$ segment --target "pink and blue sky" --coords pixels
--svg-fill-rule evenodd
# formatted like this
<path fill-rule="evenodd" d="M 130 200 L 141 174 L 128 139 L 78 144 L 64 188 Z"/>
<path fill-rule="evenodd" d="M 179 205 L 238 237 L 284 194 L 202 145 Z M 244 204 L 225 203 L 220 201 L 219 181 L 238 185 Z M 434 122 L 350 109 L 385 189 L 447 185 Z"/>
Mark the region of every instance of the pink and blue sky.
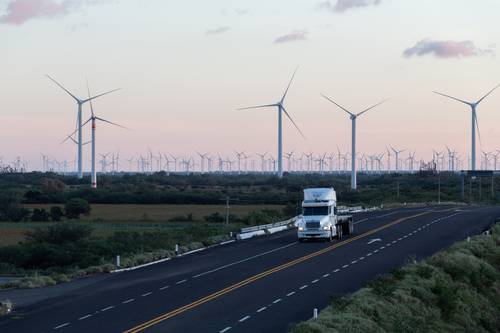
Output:
<path fill-rule="evenodd" d="M 432 94 L 435 89 L 473 102 L 500 82 L 500 63 L 497 45 L 500 41 L 500 0 L 325 0 L 184 1 L 162 0 L 0 0 L 0 33 L 2 37 L 0 93 L 0 154 L 7 161 L 18 155 L 40 165 L 40 151 L 60 160 L 74 159 L 75 147 L 69 143 L 61 145 L 61 140 L 75 128 L 76 104 L 44 76 L 49 73 L 77 95 L 85 97 L 87 77 L 95 93 L 117 88 L 124 90 L 95 101 L 97 115 L 133 129 L 128 131 L 104 125 L 98 127 L 98 152 L 120 151 L 123 156 L 131 156 L 150 149 L 177 154 L 190 154 L 196 151 L 230 154 L 235 150 L 276 153 L 276 113 L 274 109 L 235 111 L 239 107 L 278 102 L 295 67 L 301 65 L 285 105 L 308 138 L 304 141 L 288 121 L 284 123 L 285 150 L 325 152 L 350 149 L 350 124 L 347 116 L 320 97 L 323 92 L 355 112 L 389 97 L 391 101 L 358 120 L 358 151 L 370 153 L 381 152 L 387 146 L 415 150 L 418 156 L 430 157 L 433 148 L 455 147 L 463 156 L 470 150 L 470 113 L 467 107 Z M 500 90 L 480 106 L 478 115 L 483 150 L 500 149 Z M 90 114 L 85 107 L 85 119 Z"/>

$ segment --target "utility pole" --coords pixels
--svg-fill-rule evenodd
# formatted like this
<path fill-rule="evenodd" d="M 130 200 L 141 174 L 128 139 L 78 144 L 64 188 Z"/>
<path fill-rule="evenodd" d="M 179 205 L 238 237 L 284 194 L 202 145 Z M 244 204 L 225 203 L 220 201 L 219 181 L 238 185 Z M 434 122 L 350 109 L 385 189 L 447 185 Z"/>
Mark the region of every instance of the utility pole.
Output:
<path fill-rule="evenodd" d="M 228 196 L 225 197 L 227 198 L 221 200 L 225 201 L 225 225 L 227 225 L 229 224 L 229 220 L 230 214 L 229 216 L 230 208 L 230 201 L 239 201 L 239 199 L 235 199 L 231 198 Z"/>

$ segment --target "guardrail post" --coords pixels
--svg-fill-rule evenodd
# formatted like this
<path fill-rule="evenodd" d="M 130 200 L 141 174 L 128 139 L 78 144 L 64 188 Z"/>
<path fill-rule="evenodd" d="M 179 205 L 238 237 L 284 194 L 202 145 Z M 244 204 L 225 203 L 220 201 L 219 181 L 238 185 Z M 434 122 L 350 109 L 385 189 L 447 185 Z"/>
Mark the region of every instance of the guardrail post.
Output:
<path fill-rule="evenodd" d="M 121 266 L 121 260 L 120 255 L 117 255 L 116 258 L 116 267 L 118 270 Z"/>
<path fill-rule="evenodd" d="M 179 245 L 177 244 L 175 244 L 175 255 L 177 256 L 179 253 Z"/>
<path fill-rule="evenodd" d="M 315 308 L 313 310 L 313 318 L 317 318 L 318 316 L 318 310 L 319 309 Z"/>

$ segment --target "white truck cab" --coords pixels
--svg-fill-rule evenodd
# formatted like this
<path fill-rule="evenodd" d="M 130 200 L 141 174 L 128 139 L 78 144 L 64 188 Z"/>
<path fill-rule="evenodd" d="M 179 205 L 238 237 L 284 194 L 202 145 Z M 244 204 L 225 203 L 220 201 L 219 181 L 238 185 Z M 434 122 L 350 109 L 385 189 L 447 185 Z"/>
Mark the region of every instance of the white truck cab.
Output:
<path fill-rule="evenodd" d="M 300 242 L 306 239 L 325 239 L 330 241 L 335 237 L 339 239 L 344 235 L 350 235 L 353 231 L 353 223 L 352 216 L 346 215 L 339 216 L 337 212 L 337 202 L 336 193 L 333 188 L 313 188 L 309 189 L 304 189 L 304 199 L 302 203 L 303 212 L 302 217 L 297 224 L 298 230 L 298 238 Z"/>

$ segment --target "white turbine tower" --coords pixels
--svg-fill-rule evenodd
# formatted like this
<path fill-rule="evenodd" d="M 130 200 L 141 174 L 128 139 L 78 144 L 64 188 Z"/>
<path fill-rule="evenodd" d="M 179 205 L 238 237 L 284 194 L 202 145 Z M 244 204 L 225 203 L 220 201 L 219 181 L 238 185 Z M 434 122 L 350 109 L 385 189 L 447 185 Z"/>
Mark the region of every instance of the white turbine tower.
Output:
<path fill-rule="evenodd" d="M 472 119 L 471 132 L 472 137 L 471 142 L 471 170 L 476 170 L 476 127 L 479 133 L 479 128 L 477 122 L 477 106 L 487 97 L 500 86 L 500 84 L 496 86 L 480 99 L 476 102 L 468 102 L 451 96 L 434 91 L 434 93 L 454 100 L 470 106 L 472 111 L 471 116 Z"/>
<path fill-rule="evenodd" d="M 386 102 L 387 99 L 364 110 L 356 114 L 349 111 L 325 95 L 322 94 L 323 97 L 347 113 L 350 117 L 352 124 L 352 140 L 351 163 L 351 190 L 357 190 L 356 167 L 356 119 L 363 114 L 372 109 Z"/>
<path fill-rule="evenodd" d="M 82 137 L 82 106 L 86 103 L 91 101 L 97 98 L 116 91 L 121 89 L 115 89 L 92 97 L 90 96 L 86 99 L 81 99 L 77 97 L 70 92 L 54 79 L 48 75 L 46 76 L 67 93 L 77 102 L 77 130 L 78 138 L 77 142 L 78 148 L 78 178 L 81 179 L 83 178 L 82 153 L 82 148 L 83 144 Z"/>
<path fill-rule="evenodd" d="M 282 113 L 286 113 L 285 114 L 296 128 L 304 139 L 305 137 L 302 132 L 286 110 L 283 104 L 289 89 L 296 73 L 298 68 L 297 68 L 293 74 L 291 79 L 285 91 L 283 96 L 279 102 L 272 104 L 241 108 L 237 110 L 243 110 L 261 108 L 274 107 L 278 107 L 278 153 L 277 157 L 278 161 L 278 175 L 281 179 L 283 176 L 283 146 L 282 123 Z"/>

